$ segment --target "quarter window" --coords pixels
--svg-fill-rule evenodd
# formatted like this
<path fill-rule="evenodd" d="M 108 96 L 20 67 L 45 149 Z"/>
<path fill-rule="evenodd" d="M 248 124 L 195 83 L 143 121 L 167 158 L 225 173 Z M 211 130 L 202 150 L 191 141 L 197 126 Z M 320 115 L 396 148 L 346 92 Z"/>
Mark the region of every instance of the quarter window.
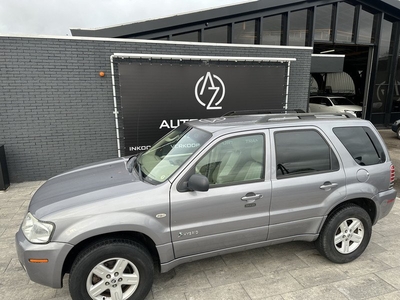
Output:
<path fill-rule="evenodd" d="M 264 159 L 265 155 L 264 136 L 260 134 L 252 135 L 238 137 L 227 139 L 219 143 L 208 152 L 196 165 L 196 173 L 201 174 L 207 177 L 211 186 L 216 185 L 220 185 L 235 184 L 260 180 L 264 179 Z"/>
<path fill-rule="evenodd" d="M 276 175 L 278 179 L 293 176 L 309 175 L 313 173 L 334 171 L 339 169 L 339 164 L 336 156 L 333 152 L 330 147 L 318 132 L 314 130 L 298 130 L 294 131 L 275 132 L 276 160 L 277 164 Z"/>
<path fill-rule="evenodd" d="M 333 130 L 335 134 L 339 139 L 351 155 L 356 162 L 360 165 L 365 166 L 377 164 L 382 163 L 386 161 L 385 153 L 379 141 L 376 136 L 370 128 L 366 127 L 341 127 L 339 128 L 334 128 Z"/>

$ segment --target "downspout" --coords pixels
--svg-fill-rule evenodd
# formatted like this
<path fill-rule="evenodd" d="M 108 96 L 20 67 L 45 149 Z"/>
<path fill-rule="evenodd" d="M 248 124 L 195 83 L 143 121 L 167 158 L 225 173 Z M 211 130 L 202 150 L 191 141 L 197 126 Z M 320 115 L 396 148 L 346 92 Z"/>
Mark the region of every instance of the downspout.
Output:
<path fill-rule="evenodd" d="M 117 140 L 117 147 L 118 157 L 121 157 L 120 141 L 119 128 L 118 116 L 119 114 L 117 106 L 117 100 L 115 84 L 114 64 L 113 59 L 114 59 L 114 55 L 111 55 L 110 57 L 111 67 L 111 71 L 112 87 L 113 93 L 114 111 L 113 113 L 115 117 L 116 134 Z"/>

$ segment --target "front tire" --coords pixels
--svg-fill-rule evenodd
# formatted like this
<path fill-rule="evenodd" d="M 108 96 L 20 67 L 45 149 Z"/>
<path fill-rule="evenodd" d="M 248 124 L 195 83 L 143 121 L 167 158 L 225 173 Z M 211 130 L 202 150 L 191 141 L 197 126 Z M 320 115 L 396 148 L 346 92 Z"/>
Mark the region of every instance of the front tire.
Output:
<path fill-rule="evenodd" d="M 400 125 L 397 129 L 396 134 L 398 139 L 400 139 Z"/>
<path fill-rule="evenodd" d="M 77 257 L 72 266 L 69 281 L 69 288 L 72 299 L 77 300 L 117 300 L 139 300 L 144 299 L 150 290 L 153 282 L 154 268 L 152 259 L 147 250 L 139 244 L 129 240 L 119 239 L 111 239 L 97 242 L 84 250 Z"/>
<path fill-rule="evenodd" d="M 362 208 L 356 205 L 346 205 L 333 213 L 325 223 L 315 244 L 318 251 L 329 260 L 336 263 L 345 263 L 353 261 L 363 253 L 369 243 L 372 231 L 372 224 L 371 219 L 367 212 Z"/>

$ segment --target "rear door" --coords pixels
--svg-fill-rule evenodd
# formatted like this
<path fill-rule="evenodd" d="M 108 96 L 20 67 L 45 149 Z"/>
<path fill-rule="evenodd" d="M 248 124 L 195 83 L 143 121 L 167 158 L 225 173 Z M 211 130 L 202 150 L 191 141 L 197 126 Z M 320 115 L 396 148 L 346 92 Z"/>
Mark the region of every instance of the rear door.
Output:
<path fill-rule="evenodd" d="M 346 194 L 345 175 L 343 168 L 336 151 L 326 136 L 320 129 L 311 126 L 302 128 L 288 129 L 277 129 L 271 130 L 273 163 L 272 178 L 272 196 L 270 216 L 269 240 L 306 235 L 312 236 L 317 233 L 328 207 L 344 198 Z"/>
<path fill-rule="evenodd" d="M 271 195 L 271 184 L 268 175 L 265 171 L 265 166 L 269 164 L 269 155 L 266 151 L 266 142 L 269 133 L 260 131 L 226 136 L 215 141 L 196 159 L 188 166 L 188 170 L 174 181 L 171 190 L 171 232 L 175 256 L 180 257 L 224 249 L 237 246 L 259 242 L 267 239 L 269 219 L 269 210 Z M 207 192 L 181 191 L 180 185 L 194 173 L 202 174 L 207 177 L 210 183 L 210 188 Z"/>

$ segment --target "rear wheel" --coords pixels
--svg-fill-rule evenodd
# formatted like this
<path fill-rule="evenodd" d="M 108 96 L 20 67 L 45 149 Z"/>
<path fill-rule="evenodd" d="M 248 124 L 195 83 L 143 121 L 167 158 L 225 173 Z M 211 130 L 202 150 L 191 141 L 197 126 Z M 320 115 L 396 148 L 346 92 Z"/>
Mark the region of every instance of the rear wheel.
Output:
<path fill-rule="evenodd" d="M 397 129 L 396 134 L 397 134 L 397 138 L 400 139 L 400 125 Z"/>
<path fill-rule="evenodd" d="M 361 255 L 368 245 L 372 231 L 372 223 L 369 215 L 364 209 L 356 205 L 347 205 L 334 212 L 326 222 L 321 231 L 319 237 L 315 243 L 316 247 L 320 253 L 330 260 L 336 263 L 346 263 L 352 261 Z"/>
<path fill-rule="evenodd" d="M 153 280 L 153 262 L 150 255 L 145 248 L 138 244 L 129 240 L 114 240 L 112 239 L 99 242 L 84 250 L 76 259 L 71 269 L 69 283 L 69 287 L 72 299 L 76 300 L 80 299 L 88 300 L 92 299 L 97 300 L 135 300 L 144 299 L 150 290 Z"/>

